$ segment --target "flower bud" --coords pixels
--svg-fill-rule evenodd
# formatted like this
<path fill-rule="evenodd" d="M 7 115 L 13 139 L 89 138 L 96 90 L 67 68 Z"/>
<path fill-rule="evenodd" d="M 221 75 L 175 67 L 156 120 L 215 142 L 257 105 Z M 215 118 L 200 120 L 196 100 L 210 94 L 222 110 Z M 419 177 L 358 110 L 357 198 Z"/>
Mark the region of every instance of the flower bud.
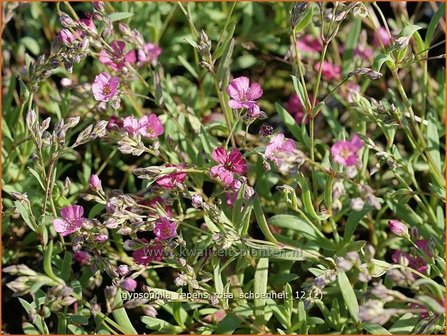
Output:
<path fill-rule="evenodd" d="M 93 174 L 92 174 L 89 180 L 89 186 L 92 190 L 97 191 L 101 189 L 102 188 L 102 184 L 101 181 L 97 175 Z"/>
<path fill-rule="evenodd" d="M 60 21 L 63 27 L 64 26 L 66 28 L 73 27 L 75 24 L 74 20 L 68 15 L 66 13 L 62 13 L 60 17 Z"/>
<path fill-rule="evenodd" d="M 137 282 L 132 278 L 128 277 L 121 282 L 120 287 L 125 290 L 131 292 L 135 291 L 135 290 L 137 286 Z"/>
<path fill-rule="evenodd" d="M 388 223 L 388 227 L 391 232 L 395 235 L 399 237 L 407 237 L 409 236 L 408 227 L 403 223 L 397 220 L 390 220 Z"/>

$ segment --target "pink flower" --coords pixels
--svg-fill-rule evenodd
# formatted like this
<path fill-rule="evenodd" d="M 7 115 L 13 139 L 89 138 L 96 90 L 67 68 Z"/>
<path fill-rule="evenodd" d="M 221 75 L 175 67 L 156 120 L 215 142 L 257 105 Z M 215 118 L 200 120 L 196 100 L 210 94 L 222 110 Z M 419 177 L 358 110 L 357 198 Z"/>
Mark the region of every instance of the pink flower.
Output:
<path fill-rule="evenodd" d="M 112 77 L 107 73 L 103 72 L 96 76 L 94 81 L 92 85 L 92 91 L 95 99 L 98 101 L 106 102 L 113 98 L 117 93 L 117 89 L 119 85 L 120 81 L 118 77 Z"/>
<path fill-rule="evenodd" d="M 164 248 L 160 241 L 158 240 L 154 240 L 151 245 L 142 248 L 133 252 L 132 256 L 136 263 L 142 265 L 147 265 L 151 263 L 153 261 L 161 261 L 163 258 L 164 252 Z"/>
<path fill-rule="evenodd" d="M 102 185 L 101 181 L 97 175 L 93 174 L 90 176 L 89 183 L 89 187 L 93 190 L 97 190 L 101 189 Z"/>
<path fill-rule="evenodd" d="M 135 291 L 136 287 L 137 287 L 137 283 L 133 278 L 129 277 L 124 279 L 123 279 L 120 285 L 121 288 L 127 291 L 131 292 Z"/>
<path fill-rule="evenodd" d="M 139 127 L 139 120 L 136 118 L 132 116 L 127 116 L 129 117 L 125 117 L 122 122 L 122 126 L 125 131 L 131 135 L 135 135 L 138 133 Z"/>
<path fill-rule="evenodd" d="M 403 223 L 397 220 L 390 220 L 388 223 L 388 227 L 391 232 L 398 237 L 407 236 L 409 235 L 408 227 Z"/>
<path fill-rule="evenodd" d="M 412 254 L 400 251 L 395 251 L 392 255 L 392 259 L 394 263 L 407 265 L 411 268 L 419 272 L 424 274 L 428 269 L 427 264 L 423 257 L 412 255 Z M 433 257 L 429 250 L 428 245 L 428 241 L 423 239 L 415 242 L 415 243 L 428 258 Z M 418 277 L 417 275 L 414 276 Z"/>
<path fill-rule="evenodd" d="M 172 172 L 161 177 L 156 180 L 156 184 L 168 190 L 176 188 L 178 184 L 183 184 L 187 178 L 187 174 L 183 172 Z M 185 165 L 177 165 L 167 164 L 166 167 L 176 167 L 180 169 L 184 169 Z"/>
<path fill-rule="evenodd" d="M 372 49 L 366 46 L 358 46 L 354 49 L 353 53 L 354 55 L 364 59 L 368 61 L 369 60 L 372 58 L 373 54 L 373 53 Z"/>
<path fill-rule="evenodd" d="M 112 115 L 109 119 L 106 129 L 110 131 L 111 130 L 119 130 L 122 126 L 123 128 L 123 121 L 118 117 L 114 115 Z"/>
<path fill-rule="evenodd" d="M 318 53 L 321 52 L 322 48 L 321 44 L 318 39 L 313 37 L 310 35 L 305 35 L 305 36 L 298 40 L 297 39 L 297 44 L 298 52 Z"/>
<path fill-rule="evenodd" d="M 266 146 L 265 153 L 266 158 L 272 161 L 278 166 L 284 155 L 286 156 L 295 151 L 296 147 L 295 143 L 293 140 L 285 138 L 284 134 L 280 133 L 272 137 L 268 145 Z"/>
<path fill-rule="evenodd" d="M 228 206 L 232 207 L 237 198 L 239 191 L 240 187 L 241 189 L 242 183 L 238 180 L 233 180 L 229 187 L 231 190 L 231 191 L 226 193 L 226 202 Z"/>
<path fill-rule="evenodd" d="M 91 14 L 90 13 L 86 13 L 85 16 L 86 16 L 84 19 L 80 19 L 79 21 L 86 29 L 95 34 L 97 33 L 97 30 L 93 22 L 93 19 Z"/>
<path fill-rule="evenodd" d="M 129 272 L 129 267 L 126 265 L 122 265 L 118 266 L 116 270 L 117 272 L 120 276 L 124 276 L 128 274 Z"/>
<path fill-rule="evenodd" d="M 62 29 L 57 36 L 58 42 L 66 46 L 69 46 L 73 44 L 74 41 L 75 43 L 76 37 L 69 29 Z"/>
<path fill-rule="evenodd" d="M 109 67 L 114 70 L 122 70 L 126 63 L 132 64 L 136 62 L 136 55 L 134 50 L 128 51 L 130 52 L 125 53 L 125 41 L 113 41 L 110 45 L 114 52 L 109 52 L 103 49 L 99 54 L 99 61 L 103 64 Z"/>
<path fill-rule="evenodd" d="M 230 98 L 229 102 L 229 106 L 233 109 L 237 109 L 244 108 L 249 109 L 256 105 L 256 100 L 261 97 L 263 93 L 262 89 L 258 83 L 253 83 L 250 85 L 248 77 L 243 76 L 232 80 L 227 87 L 226 91 Z"/>
<path fill-rule="evenodd" d="M 141 63 L 147 63 L 156 64 L 158 57 L 162 52 L 162 47 L 161 49 L 158 45 L 151 43 L 147 43 L 144 47 L 143 49 L 139 49 L 138 52 L 138 62 Z"/>
<path fill-rule="evenodd" d="M 96 234 L 94 238 L 95 242 L 102 243 L 108 240 L 108 235 L 104 233 Z"/>
<path fill-rule="evenodd" d="M 303 124 L 303 120 L 307 125 L 308 120 L 304 119 L 305 115 L 305 111 L 303 105 L 298 96 L 298 95 L 294 94 L 289 97 L 288 103 L 287 101 L 286 105 L 286 109 L 290 114 L 294 116 L 295 120 L 298 124 Z"/>
<path fill-rule="evenodd" d="M 144 137 L 151 138 L 156 138 L 164 133 L 164 128 L 159 118 L 154 114 L 149 114 L 151 115 L 146 115 L 141 118 L 138 122 L 139 126 L 138 132 Z"/>
<path fill-rule="evenodd" d="M 353 103 L 353 98 L 355 94 L 355 93 L 359 93 L 361 88 L 360 87 L 359 85 L 353 82 L 349 82 L 346 84 L 348 91 L 346 98 L 349 103 Z"/>
<path fill-rule="evenodd" d="M 229 185 L 234 181 L 233 173 L 241 175 L 245 174 L 247 167 L 246 162 L 239 150 L 234 147 L 229 154 L 223 147 L 218 147 L 212 152 L 212 156 L 213 160 L 220 164 L 211 168 L 211 177 L 218 177 L 224 184 Z"/>
<path fill-rule="evenodd" d="M 335 143 L 331 148 L 331 152 L 333 156 L 335 162 L 345 166 L 353 166 L 357 165 L 359 160 L 358 153 L 363 146 L 363 142 L 358 135 L 354 134 L 350 141 L 345 140 L 341 140 Z"/>
<path fill-rule="evenodd" d="M 153 231 L 157 238 L 161 240 L 165 240 L 171 238 L 175 235 L 176 231 L 176 226 L 175 222 L 169 221 L 166 217 L 162 217 L 155 223 L 155 227 Z"/>
<path fill-rule="evenodd" d="M 158 117 L 154 114 L 144 116 L 139 120 L 132 116 L 129 116 L 123 119 L 123 128 L 131 135 L 141 134 L 144 137 L 151 138 L 155 138 L 164 133 L 164 128 L 161 122 Z"/>
<path fill-rule="evenodd" d="M 53 220 L 53 226 L 56 232 L 60 233 L 61 236 L 66 236 L 73 233 L 79 229 L 82 225 L 84 218 L 83 219 L 84 210 L 82 206 L 76 205 L 72 205 L 70 206 L 66 206 L 60 209 L 60 214 L 63 219 L 57 218 Z"/>
<path fill-rule="evenodd" d="M 392 40 L 388 34 L 387 30 L 383 27 L 378 28 L 378 32 L 374 34 L 373 43 L 372 41 L 373 46 L 377 48 L 381 47 L 380 40 L 385 47 L 386 47 L 390 45 L 392 41 Z"/>
<path fill-rule="evenodd" d="M 77 251 L 76 253 L 75 251 L 73 258 L 74 256 L 75 261 L 81 264 L 81 265 L 85 265 L 89 263 L 91 257 L 90 254 L 84 251 Z"/>
<path fill-rule="evenodd" d="M 322 75 L 325 79 L 330 80 L 335 79 L 339 79 L 341 74 L 341 68 L 338 66 L 333 64 L 326 61 L 323 61 L 322 71 Z M 320 67 L 320 63 L 318 61 L 314 66 L 314 70 L 318 72 Z"/>

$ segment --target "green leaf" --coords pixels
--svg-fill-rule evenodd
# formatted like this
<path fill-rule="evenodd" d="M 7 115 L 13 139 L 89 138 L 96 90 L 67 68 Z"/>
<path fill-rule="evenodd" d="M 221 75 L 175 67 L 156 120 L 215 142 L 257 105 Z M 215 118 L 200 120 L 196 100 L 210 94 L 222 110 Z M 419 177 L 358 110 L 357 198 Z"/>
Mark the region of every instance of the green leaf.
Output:
<path fill-rule="evenodd" d="M 445 14 L 445 1 L 439 8 L 433 16 L 429 24 L 425 37 L 425 48 L 429 48 L 432 41 L 435 30 L 440 20 Z"/>
<path fill-rule="evenodd" d="M 255 293 L 254 301 L 254 305 L 255 325 L 262 328 L 264 327 L 266 322 L 265 317 L 265 308 L 267 288 L 268 276 L 269 258 L 260 258 L 257 264 L 254 279 L 254 295 Z"/>
<path fill-rule="evenodd" d="M 197 79 L 198 77 L 198 75 L 196 71 L 191 65 L 182 55 L 178 55 L 177 57 L 180 62 L 193 76 L 193 77 Z"/>
<path fill-rule="evenodd" d="M 391 334 L 388 330 L 377 324 L 367 323 L 363 323 L 363 329 L 367 331 L 371 334 L 376 335 L 389 335 Z"/>
<path fill-rule="evenodd" d="M 344 300 L 350 314 L 353 319 L 357 322 L 358 318 L 359 308 L 356 296 L 347 276 L 344 272 L 339 272 L 337 275 L 338 284 Z"/>
<path fill-rule="evenodd" d="M 314 7 L 312 3 L 309 3 L 309 5 L 305 13 L 298 23 L 295 27 L 295 32 L 297 33 L 303 30 L 311 23 L 313 15 Z"/>
<path fill-rule="evenodd" d="M 442 172 L 442 167 L 440 151 L 440 146 L 439 141 L 440 139 L 437 125 L 441 124 L 438 119 L 436 111 L 432 109 L 428 113 L 428 125 L 426 129 L 427 141 L 428 150 L 438 170 L 438 171 Z"/>
<path fill-rule="evenodd" d="M 116 321 L 120 326 L 122 330 L 126 332 L 126 334 L 138 334 L 136 330 L 134 328 L 127 314 L 126 310 L 122 306 L 123 304 L 121 295 L 121 291 L 122 290 L 118 289 L 116 294 L 114 303 L 117 307 L 121 307 L 122 308 L 114 309 L 113 311 L 113 315 Z"/>
<path fill-rule="evenodd" d="M 181 332 L 182 328 L 173 325 L 161 319 L 156 318 L 147 316 L 141 317 L 141 321 L 145 324 L 148 329 L 154 330 L 161 333 L 168 334 L 177 334 Z M 134 334 L 137 334 L 135 330 Z"/>
<path fill-rule="evenodd" d="M 388 67 L 391 69 L 394 68 L 394 61 L 391 57 L 390 55 L 381 53 L 375 59 L 373 65 L 373 70 L 380 72 L 380 70 L 383 64 L 386 62 Z"/>
<path fill-rule="evenodd" d="M 306 179 L 303 174 L 304 173 L 298 172 L 297 177 L 298 183 L 301 189 L 301 197 L 304 207 L 306 211 L 313 219 L 318 220 L 323 220 L 327 219 L 330 215 L 318 215 L 315 210 L 313 205 L 311 193 L 309 186 Z"/>
<path fill-rule="evenodd" d="M 109 18 L 111 22 L 113 22 L 126 19 L 131 17 L 135 14 L 134 13 L 128 12 L 115 12 L 110 14 L 109 13 L 108 18 Z"/>
<path fill-rule="evenodd" d="M 258 225 L 264 235 L 267 239 L 269 241 L 274 243 L 278 243 L 276 239 L 271 232 L 269 228 L 260 203 L 259 197 L 257 195 L 254 197 L 253 204 L 253 208 L 257 222 Z"/>
<path fill-rule="evenodd" d="M 345 225 L 344 242 L 346 244 L 351 241 L 353 235 L 359 223 L 371 209 L 370 207 L 365 207 L 360 211 L 354 211 L 350 213 L 347 220 Z"/>
<path fill-rule="evenodd" d="M 438 301 L 431 297 L 426 295 L 421 295 L 416 297 L 416 300 L 421 301 L 428 309 L 437 314 L 445 314 L 445 307 L 438 302 Z"/>
<path fill-rule="evenodd" d="M 40 47 L 36 40 L 30 37 L 27 36 L 20 39 L 20 43 L 24 45 L 28 50 L 36 56 L 40 54 Z"/>
<path fill-rule="evenodd" d="M 361 29 L 361 23 L 362 23 L 360 18 L 355 18 L 345 41 L 345 45 L 343 55 L 343 72 L 347 72 L 347 71 L 351 70 L 351 67 L 355 66 L 354 62 L 352 61 L 353 57 L 353 53 L 355 48 L 358 44 L 359 37 Z"/>
<path fill-rule="evenodd" d="M 53 253 L 53 242 L 54 241 L 50 240 L 46 247 L 44 254 L 44 261 L 43 265 L 45 273 L 53 280 L 57 281 L 59 283 L 64 283 L 64 281 L 56 276 L 54 272 L 52 267 Z"/>
<path fill-rule="evenodd" d="M 303 86 L 297 77 L 293 75 L 291 75 L 295 91 L 301 101 L 307 110 L 309 108 L 307 99 L 306 98 L 306 94 L 305 92 L 306 88 L 304 87 Z"/>
<path fill-rule="evenodd" d="M 22 218 L 32 231 L 36 232 L 37 230 L 37 229 L 31 220 L 30 217 L 28 210 L 26 209 L 20 201 L 15 201 L 14 204 L 16 208 L 19 212 Z"/>
<path fill-rule="evenodd" d="M 240 326 L 242 322 L 235 314 L 231 313 L 228 313 L 223 320 L 219 322 L 215 331 L 214 334 L 233 334 L 236 329 Z"/>
<path fill-rule="evenodd" d="M 288 112 L 288 111 L 283 108 L 280 104 L 276 103 L 275 102 L 275 106 L 276 110 L 283 122 L 296 139 L 301 139 L 301 133 L 300 129 L 295 120 Z"/>
<path fill-rule="evenodd" d="M 41 334 L 31 323 L 25 322 L 22 325 L 23 330 L 24 334 L 29 335 L 37 335 Z"/>
<path fill-rule="evenodd" d="M 30 167 L 28 167 L 28 169 L 32 175 L 36 178 L 43 190 L 45 190 L 46 189 L 42 180 L 41 179 L 40 175 L 33 169 Z"/>
<path fill-rule="evenodd" d="M 229 79 L 230 73 L 230 67 L 232 62 L 232 57 L 234 46 L 234 39 L 232 38 L 229 42 L 227 46 L 219 63 L 217 73 L 216 75 L 218 83 L 219 89 L 223 89 L 227 84 Z"/>
<path fill-rule="evenodd" d="M 389 329 L 390 333 L 393 334 L 411 334 L 411 332 L 416 324 L 419 320 L 419 317 L 411 313 L 406 313 L 399 318 Z"/>
<path fill-rule="evenodd" d="M 63 260 L 61 269 L 60 273 L 60 277 L 65 281 L 68 281 L 71 273 L 72 255 L 70 252 L 66 251 L 64 255 L 64 259 Z"/>
<path fill-rule="evenodd" d="M 296 216 L 290 215 L 282 214 L 273 216 L 268 219 L 268 223 L 275 226 L 296 231 L 302 234 L 302 236 L 314 242 L 321 247 L 327 249 L 331 250 L 335 250 L 335 247 L 333 243 L 323 235 L 323 234 L 316 226 L 309 222 L 305 221 L 300 218 Z"/>
<path fill-rule="evenodd" d="M 419 30 L 423 28 L 422 27 L 417 25 L 409 25 L 405 27 L 404 28 L 399 35 L 399 37 L 404 37 L 411 38 L 414 33 Z"/>

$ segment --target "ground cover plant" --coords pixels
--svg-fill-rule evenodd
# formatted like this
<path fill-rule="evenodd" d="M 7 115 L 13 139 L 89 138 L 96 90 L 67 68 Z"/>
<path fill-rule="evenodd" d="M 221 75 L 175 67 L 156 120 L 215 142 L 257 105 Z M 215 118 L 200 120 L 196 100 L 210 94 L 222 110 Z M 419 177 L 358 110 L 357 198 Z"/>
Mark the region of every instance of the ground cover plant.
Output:
<path fill-rule="evenodd" d="M 2 248 L 2 328 L 5 333 L 48 334 L 179 334 L 244 334 L 253 333 L 294 334 L 445 334 L 445 4 L 393 2 L 250 3 L 39 2 L 33 3 L 2 3 Z"/>

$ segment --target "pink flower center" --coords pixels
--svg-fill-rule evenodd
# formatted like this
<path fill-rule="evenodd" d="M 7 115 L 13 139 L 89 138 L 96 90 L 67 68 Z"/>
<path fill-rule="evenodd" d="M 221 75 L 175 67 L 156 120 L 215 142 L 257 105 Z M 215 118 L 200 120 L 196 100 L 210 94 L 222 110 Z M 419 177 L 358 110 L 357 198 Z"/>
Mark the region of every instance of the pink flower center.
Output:
<path fill-rule="evenodd" d="M 341 149 L 340 155 L 344 158 L 346 159 L 347 158 L 351 155 L 351 150 L 350 152 L 349 148 L 345 147 Z"/>
<path fill-rule="evenodd" d="M 102 90 L 102 94 L 106 96 L 110 95 L 112 91 L 109 84 L 108 84 L 104 85 L 104 86 Z"/>

